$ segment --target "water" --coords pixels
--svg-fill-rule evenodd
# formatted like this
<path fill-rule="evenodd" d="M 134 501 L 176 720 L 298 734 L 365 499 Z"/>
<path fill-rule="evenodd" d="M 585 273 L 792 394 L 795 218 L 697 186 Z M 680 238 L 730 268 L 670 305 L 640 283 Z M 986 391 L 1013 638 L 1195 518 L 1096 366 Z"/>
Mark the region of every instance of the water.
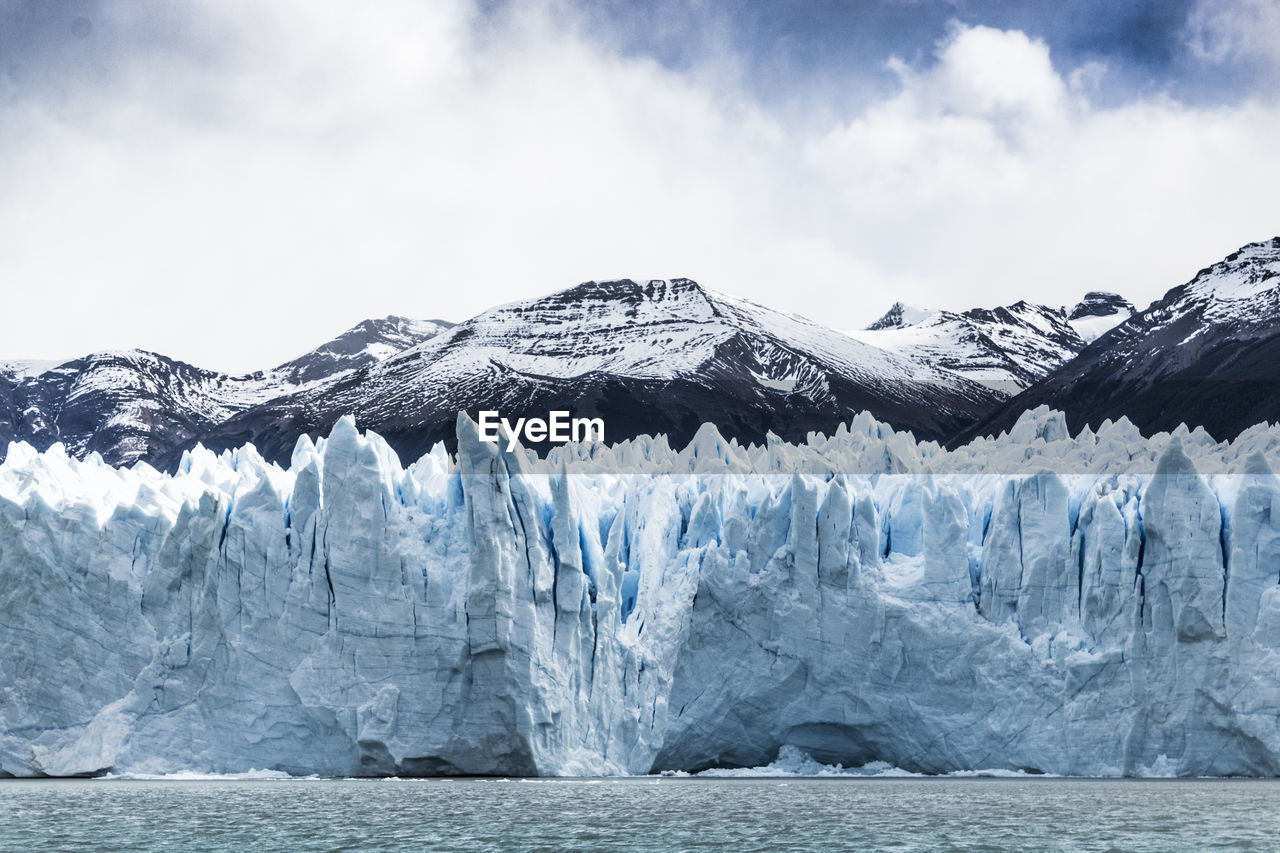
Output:
<path fill-rule="evenodd" d="M 310 851 L 385 850 L 501 851 L 692 850 L 777 851 L 885 850 L 916 851 L 1084 851 L 1275 850 L 1280 839 L 1280 781 L 1209 781 L 917 779 L 634 779 L 630 780 L 18 781 L 0 781 L 0 850 L 101 850 Z"/>

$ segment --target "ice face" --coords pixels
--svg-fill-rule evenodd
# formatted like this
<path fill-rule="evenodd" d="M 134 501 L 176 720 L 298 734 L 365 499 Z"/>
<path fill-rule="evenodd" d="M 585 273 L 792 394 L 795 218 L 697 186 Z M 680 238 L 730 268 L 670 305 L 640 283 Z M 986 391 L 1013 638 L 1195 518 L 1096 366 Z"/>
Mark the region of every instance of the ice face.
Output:
<path fill-rule="evenodd" d="M 847 767 L 880 760 L 919 773 L 998 768 L 1070 774 L 1139 774 L 1157 765 L 1184 774 L 1278 774 L 1280 759 L 1280 483 L 1273 472 L 1280 429 L 1258 426 L 1226 445 L 1185 429 L 1144 439 L 1125 421 L 1069 437 L 1060 413 L 1036 409 L 1007 435 L 948 451 L 861 416 L 832 435 L 744 448 L 707 426 L 680 452 L 660 438 L 558 448 L 545 458 L 479 440 L 475 424 L 460 416 L 456 459 L 438 448 L 405 469 L 384 441 L 344 418 L 324 440 L 300 439 L 288 470 L 265 463 L 255 450 L 189 452 L 174 476 L 13 445 L 0 471 L 0 775 L 245 771 L 255 767 L 304 774 L 615 774 L 767 764 L 784 746 Z"/>

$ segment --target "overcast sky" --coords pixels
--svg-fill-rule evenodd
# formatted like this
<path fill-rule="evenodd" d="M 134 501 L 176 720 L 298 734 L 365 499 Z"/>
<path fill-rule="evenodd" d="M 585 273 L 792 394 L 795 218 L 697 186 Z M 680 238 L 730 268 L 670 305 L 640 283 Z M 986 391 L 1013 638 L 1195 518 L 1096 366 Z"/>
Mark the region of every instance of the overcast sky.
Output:
<path fill-rule="evenodd" d="M 1143 305 L 1242 244 L 1280 235 L 1280 4 L 1272 0 L 1100 0 L 1016 3 L 1005 0 L 581 0 L 380 0 L 368 4 L 294 0 L 0 0 L 0 358 L 68 358 L 96 350 L 142 347 L 215 369 L 242 371 L 278 364 L 366 317 L 392 314 L 461 320 L 496 304 L 545 294 L 588 279 L 693 277 L 707 286 L 842 328 L 864 325 L 895 301 L 959 309 L 1028 299 L 1066 305 L 1092 289 L 1116 290 Z"/>

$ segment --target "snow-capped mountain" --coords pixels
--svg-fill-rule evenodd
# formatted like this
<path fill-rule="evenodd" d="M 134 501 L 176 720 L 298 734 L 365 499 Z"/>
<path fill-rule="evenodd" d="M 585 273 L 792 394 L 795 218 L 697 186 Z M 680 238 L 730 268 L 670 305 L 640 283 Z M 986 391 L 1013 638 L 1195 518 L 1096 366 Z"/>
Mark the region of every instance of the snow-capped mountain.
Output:
<path fill-rule="evenodd" d="M 1010 427 L 1022 412 L 1044 403 L 1064 412 L 1073 431 L 1125 416 L 1146 432 L 1176 429 L 1177 425 L 1202 426 L 1218 440 L 1230 439 L 1256 423 L 1280 419 L 1280 237 L 1244 246 L 1220 262 L 1199 271 L 1190 281 L 1167 292 L 1164 297 L 1096 339 L 1076 358 L 1002 406 L 984 422 L 957 437 L 957 442 L 975 434 L 991 434 Z"/>
<path fill-rule="evenodd" d="M 122 464 L 148 457 L 150 450 L 176 443 L 228 417 L 252 403 L 251 381 L 235 379 L 149 352 L 133 351 L 95 353 L 34 374 L 22 373 L 0 374 L 0 453 L 10 440 L 23 440 L 42 448 L 60 440 L 71 454 L 80 457 L 95 451 L 112 463 Z"/>
<path fill-rule="evenodd" d="M 242 411 L 323 380 L 355 371 L 423 340 L 452 325 L 442 321 L 415 321 L 397 317 L 365 321 L 326 344 L 274 369 L 237 377 L 206 370 L 154 353 L 137 350 L 98 353 L 61 363 L 11 362 L 0 364 L 0 460 L 11 440 L 24 440 L 42 449 L 59 440 L 73 456 L 82 457 L 95 451 L 111 464 L 125 464 L 140 460 L 153 461 L 172 448 L 186 447 L 190 439 Z"/>
<path fill-rule="evenodd" d="M 1018 392 L 1076 356 L 1092 340 L 1133 313 L 1131 304 L 1115 294 L 1091 292 L 1077 305 L 1069 308 L 1040 305 L 1022 301 L 993 309 L 977 308 L 962 312 L 921 309 L 896 302 L 885 315 L 864 329 L 847 332 L 857 339 L 929 366 L 939 367 L 985 385 L 1008 397 Z"/>
<path fill-rule="evenodd" d="M 354 413 L 361 425 L 378 430 L 402 455 L 417 456 L 441 440 L 452 442 L 456 413 L 492 409 L 510 416 L 544 416 L 550 410 L 568 410 L 576 416 L 604 418 L 609 440 L 663 432 L 674 442 L 687 441 L 705 421 L 744 441 L 764 441 L 770 432 L 798 441 L 810 430 L 829 430 L 863 410 L 921 437 L 942 438 L 990 410 L 999 399 L 992 391 L 939 368 L 915 362 L 806 320 L 713 292 L 687 279 L 588 282 L 543 298 L 513 303 L 487 311 L 358 374 L 340 377 L 242 413 L 198 437 L 207 446 L 224 448 L 252 441 L 268 458 L 286 460 L 300 432 L 323 434 L 344 414 Z"/>
<path fill-rule="evenodd" d="M 683 443 L 706 421 L 742 441 L 764 441 L 770 432 L 796 441 L 812 430 L 827 431 L 862 410 L 919 437 L 951 441 L 1008 427 L 1023 412 L 1045 402 L 1064 411 L 1073 429 L 1126 415 L 1145 429 L 1171 429 L 1184 421 L 1225 438 L 1262 419 L 1280 419 L 1280 345 L 1272 331 L 1277 309 L 1273 278 L 1280 250 L 1274 241 L 1249 245 L 1137 315 L 1121 296 L 1093 291 L 1074 307 L 1050 307 L 1024 301 L 992 309 L 929 311 L 898 304 L 868 329 L 844 333 L 709 290 L 689 280 L 589 282 L 558 293 L 491 309 L 459 325 L 394 317 L 366 321 L 319 348 L 274 369 L 245 376 L 226 376 L 146 352 L 100 353 L 54 366 L 22 362 L 0 363 L 0 451 L 15 438 L 42 448 L 61 440 L 75 457 L 97 451 L 114 464 L 144 460 L 170 468 L 196 440 L 220 449 L 252 442 L 270 459 L 285 461 L 300 434 L 321 435 L 346 413 L 382 433 L 403 455 L 417 456 L 438 440 L 451 441 L 455 413 L 492 409 L 512 418 L 560 410 L 604 420 L 610 440 L 660 433 Z"/>

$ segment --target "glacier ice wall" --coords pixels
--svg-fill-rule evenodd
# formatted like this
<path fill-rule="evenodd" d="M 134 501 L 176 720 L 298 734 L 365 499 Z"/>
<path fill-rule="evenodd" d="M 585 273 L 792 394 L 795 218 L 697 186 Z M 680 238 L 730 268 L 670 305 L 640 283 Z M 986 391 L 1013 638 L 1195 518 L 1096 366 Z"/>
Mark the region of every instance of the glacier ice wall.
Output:
<path fill-rule="evenodd" d="M 251 446 L 219 456 L 197 448 L 171 477 L 141 464 L 125 470 L 14 444 L 0 470 L 0 776 L 275 769 L 302 774 L 615 774 L 767 763 L 784 745 L 845 765 L 881 760 L 924 773 L 1000 767 L 1068 774 L 1280 774 L 1280 485 L 1269 463 L 1280 449 L 1280 429 L 1260 426 L 1223 445 L 1199 431 L 1143 438 L 1127 421 L 1068 437 L 1061 414 L 1043 409 L 1027 414 L 1008 435 L 947 451 L 861 416 L 829 438 L 742 448 L 707 427 L 681 452 L 660 438 L 556 449 L 545 459 L 478 440 L 474 424 L 460 416 L 456 460 L 439 448 L 405 469 L 383 441 L 344 418 L 326 440 L 300 440 L 288 471 L 264 462 Z"/>

